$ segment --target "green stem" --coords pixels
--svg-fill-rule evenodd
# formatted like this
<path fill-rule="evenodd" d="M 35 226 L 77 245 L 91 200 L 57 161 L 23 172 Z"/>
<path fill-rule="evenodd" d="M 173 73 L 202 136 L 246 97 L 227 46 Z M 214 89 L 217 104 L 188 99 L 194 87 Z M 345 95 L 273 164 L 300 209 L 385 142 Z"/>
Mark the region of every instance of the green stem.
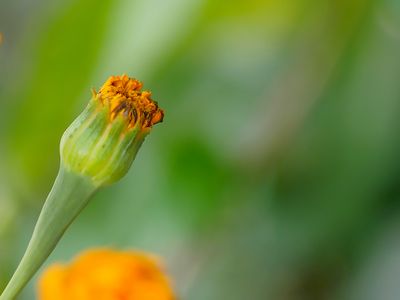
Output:
<path fill-rule="evenodd" d="M 25 253 L 17 269 L 0 297 L 0 300 L 13 300 L 20 292 L 33 276 L 51 253 L 67 228 L 89 201 L 91 195 L 95 192 L 97 188 L 90 179 L 68 171 L 61 167 L 53 187 L 46 200 L 41 212 L 30 241 Z"/>

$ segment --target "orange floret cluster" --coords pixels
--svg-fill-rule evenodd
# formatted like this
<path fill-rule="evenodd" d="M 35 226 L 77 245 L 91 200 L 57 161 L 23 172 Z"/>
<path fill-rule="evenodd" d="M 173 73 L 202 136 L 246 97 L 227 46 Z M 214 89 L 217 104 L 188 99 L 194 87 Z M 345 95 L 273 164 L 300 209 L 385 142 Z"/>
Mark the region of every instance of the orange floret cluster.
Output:
<path fill-rule="evenodd" d="M 157 123 L 162 122 L 164 114 L 163 110 L 159 108 L 157 103 L 151 99 L 151 92 L 147 91 L 141 91 L 142 83 L 135 79 L 130 78 L 126 75 L 120 76 L 111 76 L 104 84 L 96 95 L 104 103 L 108 102 L 111 110 L 111 119 L 114 119 L 119 113 L 127 117 L 129 122 L 129 127 L 134 127 L 139 121 L 142 128 L 148 128 Z"/>
<path fill-rule="evenodd" d="M 98 249 L 85 252 L 78 257 L 69 265 L 56 264 L 48 268 L 43 274 L 39 280 L 38 290 L 39 300 L 173 300 L 175 298 L 167 277 L 162 271 L 154 258 L 143 253 L 128 251 L 124 252 L 107 249 Z"/>

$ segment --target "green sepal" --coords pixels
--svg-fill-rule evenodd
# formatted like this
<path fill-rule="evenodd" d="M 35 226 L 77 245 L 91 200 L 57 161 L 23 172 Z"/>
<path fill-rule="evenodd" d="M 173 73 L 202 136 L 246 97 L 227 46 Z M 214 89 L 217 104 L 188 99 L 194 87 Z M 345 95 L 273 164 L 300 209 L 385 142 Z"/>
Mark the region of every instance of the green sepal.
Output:
<path fill-rule="evenodd" d="M 101 186 L 110 184 L 117 181 L 127 173 L 134 159 L 139 148 L 148 132 L 148 129 L 142 129 L 139 122 L 135 127 L 130 128 L 128 120 L 123 114 L 119 114 L 112 119 L 109 105 L 103 104 L 97 99 L 93 98 L 87 107 L 68 128 L 65 132 L 61 140 L 60 147 L 61 159 L 65 168 L 71 171 L 91 178 L 96 185 Z"/>

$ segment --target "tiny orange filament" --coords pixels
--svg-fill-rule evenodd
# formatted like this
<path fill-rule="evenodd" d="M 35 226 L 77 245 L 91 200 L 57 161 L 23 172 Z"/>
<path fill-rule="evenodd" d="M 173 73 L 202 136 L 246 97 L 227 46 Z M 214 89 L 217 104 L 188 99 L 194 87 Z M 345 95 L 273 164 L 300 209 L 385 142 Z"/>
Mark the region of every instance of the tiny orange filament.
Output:
<path fill-rule="evenodd" d="M 107 103 L 110 105 L 111 116 L 111 120 L 115 119 L 120 113 L 128 119 L 130 129 L 139 123 L 143 129 L 152 127 L 155 124 L 162 122 L 164 114 L 163 110 L 159 108 L 157 103 L 151 99 L 151 92 L 147 91 L 141 91 L 142 83 L 136 79 L 130 78 L 126 75 L 120 76 L 110 76 L 97 94 L 98 98 L 102 101 L 103 105 Z"/>

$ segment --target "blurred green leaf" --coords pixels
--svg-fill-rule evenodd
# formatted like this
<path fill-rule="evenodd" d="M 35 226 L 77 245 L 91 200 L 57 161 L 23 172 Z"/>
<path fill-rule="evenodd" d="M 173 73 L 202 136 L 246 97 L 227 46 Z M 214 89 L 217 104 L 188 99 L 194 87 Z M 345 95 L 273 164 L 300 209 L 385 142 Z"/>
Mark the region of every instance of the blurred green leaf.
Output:
<path fill-rule="evenodd" d="M 34 38 L 30 58 L 34 62 L 31 71 L 17 87 L 10 128 L 8 135 L 13 161 L 26 172 L 35 183 L 40 183 L 44 176 L 54 170 L 58 156 L 58 146 L 60 137 L 75 113 L 81 109 L 84 104 L 80 99 L 89 99 L 91 93 L 87 86 L 91 86 L 90 79 L 93 74 L 93 68 L 98 62 L 99 53 L 102 49 L 104 42 L 103 38 L 109 21 L 109 12 L 115 1 L 107 0 L 102 1 L 84 0 L 66 2 L 67 8 L 59 10 L 49 17 L 47 21 L 42 24 L 42 30 L 38 36 Z"/>

